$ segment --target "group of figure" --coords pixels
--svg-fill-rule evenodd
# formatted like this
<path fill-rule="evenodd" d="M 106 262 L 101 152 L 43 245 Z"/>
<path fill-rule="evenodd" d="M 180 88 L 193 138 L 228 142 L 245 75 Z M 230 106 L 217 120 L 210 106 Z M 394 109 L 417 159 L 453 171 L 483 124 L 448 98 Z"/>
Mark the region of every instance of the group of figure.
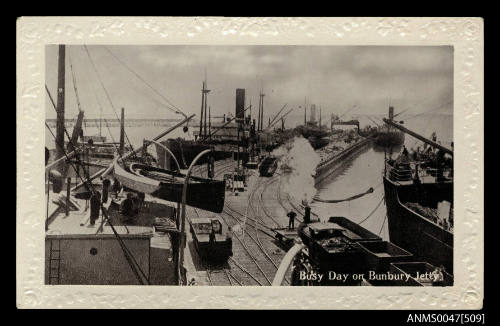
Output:
<path fill-rule="evenodd" d="M 112 186 L 110 179 L 104 179 L 102 183 L 102 195 L 98 190 L 93 191 L 90 197 L 90 225 L 94 225 L 96 220 L 100 217 L 101 213 L 101 208 L 105 209 L 102 205 L 103 203 L 107 203 L 110 198 L 110 191 L 112 196 L 117 197 L 119 193 L 120 193 L 122 189 L 121 185 L 119 181 L 115 179 L 115 180 Z"/>
<path fill-rule="evenodd" d="M 103 205 L 113 198 L 117 199 L 123 191 L 123 187 L 119 181 L 115 178 L 113 185 L 109 179 L 104 179 L 102 183 L 102 194 L 98 191 L 93 191 L 90 197 L 90 225 L 95 225 L 95 221 L 101 216 L 101 212 L 104 214 L 107 213 L 102 211 L 106 209 Z M 122 202 L 120 206 L 120 213 L 124 216 L 127 221 L 131 220 L 138 214 L 144 203 L 145 195 L 144 193 L 134 193 L 128 192 L 125 199 Z"/>
<path fill-rule="evenodd" d="M 409 152 L 404 144 L 402 150 L 397 159 L 391 162 L 391 164 L 409 166 L 410 163 L 415 163 L 415 169 L 413 177 L 414 181 L 418 182 L 420 181 L 418 173 L 419 167 L 428 168 L 436 168 L 436 176 L 438 179 L 442 179 L 444 169 L 450 169 L 450 178 L 452 175 L 453 161 L 451 156 L 445 153 L 445 151 L 440 148 L 435 148 L 425 143 L 422 151 L 418 146 L 415 151 L 412 147 Z M 433 142 L 441 145 L 441 142 L 437 140 L 435 132 L 431 136 Z M 453 142 L 451 142 L 451 147 L 453 151 Z"/>

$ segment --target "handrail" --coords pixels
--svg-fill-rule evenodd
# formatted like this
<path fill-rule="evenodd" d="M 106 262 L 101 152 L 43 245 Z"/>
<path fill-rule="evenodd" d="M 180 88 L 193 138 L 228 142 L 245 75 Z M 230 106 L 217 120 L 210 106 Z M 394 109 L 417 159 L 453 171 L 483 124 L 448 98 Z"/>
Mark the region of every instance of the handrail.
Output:
<path fill-rule="evenodd" d="M 391 165 L 386 162 L 386 176 L 388 175 L 392 181 L 407 181 L 412 180 L 416 170 L 411 168 L 409 169 L 399 168 Z M 454 168 L 441 168 L 427 167 L 425 168 L 419 168 L 417 172 L 419 177 L 425 177 L 430 176 L 435 177 L 440 170 L 444 176 L 448 172 L 452 172 Z M 410 162 L 406 164 L 411 164 Z"/>
<path fill-rule="evenodd" d="M 272 286 L 281 286 L 285 277 L 286 273 L 292 264 L 295 258 L 306 246 L 299 240 L 285 255 L 281 262 L 273 280 Z"/>
<path fill-rule="evenodd" d="M 179 170 L 180 172 L 180 166 L 178 162 L 178 161 L 173 153 L 165 146 L 159 142 L 154 140 L 146 140 L 146 142 L 150 142 L 155 144 L 160 147 L 168 153 L 174 160 L 176 164 L 178 172 Z"/>
<path fill-rule="evenodd" d="M 113 169 L 114 165 L 118 162 L 118 160 L 124 161 L 127 158 L 134 154 L 141 152 L 144 146 L 140 146 L 140 147 L 121 156 L 122 157 L 115 158 L 108 168 L 102 172 L 101 177 L 102 178 L 106 177 Z M 189 122 L 195 115 L 196 114 L 192 114 L 192 115 L 183 120 L 175 125 L 171 127 L 167 130 L 154 137 L 153 140 L 156 141 L 160 139 L 177 128 L 185 123 Z"/>

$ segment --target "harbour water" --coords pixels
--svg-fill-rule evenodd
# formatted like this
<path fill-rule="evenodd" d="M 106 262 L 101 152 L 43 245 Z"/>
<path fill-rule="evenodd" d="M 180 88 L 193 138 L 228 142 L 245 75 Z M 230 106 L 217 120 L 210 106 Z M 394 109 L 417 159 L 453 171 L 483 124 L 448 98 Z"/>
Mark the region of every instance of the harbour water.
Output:
<path fill-rule="evenodd" d="M 348 217 L 355 222 L 362 222 L 362 226 L 375 233 L 380 235 L 384 240 L 388 240 L 388 231 L 386 217 L 386 208 L 383 200 L 384 192 L 382 181 L 382 176 L 384 168 L 384 149 L 369 147 L 354 159 L 347 162 L 319 186 L 318 197 L 326 199 L 343 199 L 367 191 L 370 187 L 374 187 L 374 192 L 352 201 L 337 203 L 326 203 L 314 202 L 311 206 L 314 212 L 321 217 L 336 216 L 343 216 Z M 437 135 L 437 140 L 449 148 L 453 137 L 453 121 L 451 115 L 420 115 L 419 118 L 404 120 L 407 128 L 428 137 L 435 131 Z M 407 134 L 404 142 L 408 150 L 414 149 L 418 146 L 422 147 L 422 143 Z M 397 156 L 400 149 L 394 149 L 393 157 Z M 358 117 L 362 125 L 363 125 L 362 117 Z"/>
<path fill-rule="evenodd" d="M 319 185 L 317 195 L 324 199 L 343 199 L 367 191 L 370 187 L 374 187 L 374 192 L 352 201 L 347 201 L 339 203 L 327 203 L 313 202 L 311 206 L 314 213 L 326 219 L 330 216 L 345 216 L 356 222 L 362 222 L 362 226 L 388 240 L 388 235 L 385 204 L 383 200 L 384 192 L 382 184 L 382 175 L 384 167 L 384 150 L 370 146 L 365 149 L 352 160 L 345 162 L 340 169 Z M 414 119 L 410 116 L 406 119 L 400 118 L 405 121 L 405 127 L 429 137 L 436 130 L 438 140 L 444 145 L 449 147 L 453 137 L 453 124 L 452 115 L 438 114 L 423 114 Z M 126 129 L 127 136 L 134 148 L 142 144 L 143 139 L 151 139 L 163 131 L 166 127 L 156 126 L 148 127 L 130 127 Z M 180 127 L 170 134 L 170 138 L 182 137 L 188 139 L 194 139 L 193 132 L 197 127 L 193 122 L 186 134 Z M 108 128 L 103 124 L 102 135 L 107 136 L 109 141 L 119 141 L 119 127 L 112 127 Z M 409 150 L 423 145 L 410 136 L 406 135 L 405 145 Z M 54 141 L 50 132 L 46 130 L 46 144 L 49 149 L 55 148 Z M 95 135 L 99 134 L 98 128 L 84 128 L 85 135 Z M 357 116 L 362 127 L 368 124 L 372 124 L 369 119 L 363 116 Z M 397 155 L 399 149 L 395 149 L 393 156 Z M 297 123 L 300 123 L 300 117 L 296 117 Z M 292 118 L 288 123 L 294 123 Z"/>

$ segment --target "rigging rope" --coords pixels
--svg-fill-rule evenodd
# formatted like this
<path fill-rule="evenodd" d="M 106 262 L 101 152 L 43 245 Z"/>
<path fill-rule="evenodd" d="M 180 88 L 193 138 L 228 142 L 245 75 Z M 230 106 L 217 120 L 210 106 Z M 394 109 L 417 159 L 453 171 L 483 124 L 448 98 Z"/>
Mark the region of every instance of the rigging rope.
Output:
<path fill-rule="evenodd" d="M 103 205 L 101 201 L 100 207 L 106 220 L 110 226 L 114 234 L 118 241 L 126 259 L 140 284 L 144 284 L 143 279 L 138 275 L 137 267 L 149 285 L 149 279 L 145 275 L 145 274 L 137 263 L 134 257 L 124 243 L 111 222 Z M 66 160 L 71 166 L 74 170 L 79 179 L 85 184 L 87 188 L 93 195 L 96 191 L 92 183 L 93 182 L 85 182 L 81 176 L 78 170 L 69 158 L 64 148 L 64 144 L 58 144 L 56 137 L 46 122 L 45 124 L 48 129 L 56 142 L 56 146 L 59 146 L 66 158 Z M 45 85 L 45 88 L 54 108 L 57 113 L 57 108 L 48 89 L 47 85 Z M 78 155 L 75 155 L 79 165 L 83 167 L 84 166 L 80 159 Z M 71 138 L 65 127 L 63 127 L 64 132 L 70 141 Z M 134 261 L 137 266 L 133 265 Z"/>
<path fill-rule="evenodd" d="M 115 150 L 118 154 L 120 158 L 124 164 L 126 164 L 128 163 L 124 160 L 120 151 L 116 145 L 116 143 L 106 119 L 104 119 L 106 127 L 107 127 L 108 131 L 109 134 L 112 140 L 113 146 Z"/>
<path fill-rule="evenodd" d="M 404 120 L 408 120 L 418 116 L 422 115 L 431 111 L 436 111 L 436 112 L 443 108 L 447 105 L 452 103 L 454 101 L 450 100 L 445 103 L 434 109 L 428 110 L 425 111 L 421 113 Z M 432 126 L 430 123 L 427 123 L 425 128 L 422 134 L 425 135 L 427 134 L 429 130 Z M 419 140 L 417 139 L 413 139 L 412 146 L 416 146 L 419 142 Z"/>
<path fill-rule="evenodd" d="M 387 214 L 386 214 L 382 225 L 379 232 L 378 231 L 378 235 L 380 235 L 382 231 L 384 226 L 387 219 Z"/>
<path fill-rule="evenodd" d="M 433 111 L 437 111 L 441 109 L 447 105 L 452 103 L 453 101 L 454 100 L 450 100 L 441 105 L 436 108 L 432 108 L 423 112 L 420 113 L 413 116 L 411 116 L 403 119 L 406 121 L 430 112 Z"/>
<path fill-rule="evenodd" d="M 339 116 L 339 120 L 341 118 L 350 111 L 353 110 L 353 109 L 358 107 L 357 103 L 355 106 L 354 104 L 354 106 L 350 108 Z"/>
<path fill-rule="evenodd" d="M 78 109 L 80 111 L 82 111 L 80 101 L 76 83 L 76 80 L 74 71 L 71 58 L 71 50 L 70 52 L 68 48 L 68 56 L 70 68 L 71 73 L 72 77 L 73 86 L 75 93 Z"/>
<path fill-rule="evenodd" d="M 99 73 L 94 62 L 86 45 L 84 45 L 84 47 L 91 63 L 101 85 L 103 89 L 116 117 L 119 122 L 121 118 L 119 118 L 113 103 L 107 90 L 102 81 Z M 124 132 L 126 138 L 134 154 L 132 155 L 137 158 L 133 147 L 130 141 L 126 132 Z"/>
<path fill-rule="evenodd" d="M 121 60 L 107 47 L 103 45 L 102 47 L 104 47 L 108 52 L 111 55 L 130 72 L 133 74 L 154 92 L 164 100 L 168 103 L 166 107 L 173 112 L 178 114 L 182 114 L 183 116 L 187 118 L 187 117 L 184 112 L 176 106 L 167 98 L 163 95 L 150 84 L 141 76 L 135 71 L 133 70 L 126 64 Z"/>
<path fill-rule="evenodd" d="M 149 284 L 149 281 L 133 256 L 129 250 L 124 243 L 111 222 L 103 205 L 101 201 L 100 205 L 101 210 L 106 220 L 110 226 L 114 234 L 117 239 L 126 259 L 135 275 L 138 280 L 139 280 L 140 284 L 144 284 L 143 279 L 139 275 L 137 269 L 138 269 L 148 284 Z M 97 193 L 91 182 L 85 182 L 81 176 L 78 170 L 69 158 L 63 146 L 63 154 L 64 154 L 68 163 L 72 166 L 80 180 L 86 184 L 87 188 L 93 194 Z M 46 128 L 47 127 L 56 141 L 56 138 L 52 131 L 45 121 Z M 79 165 L 83 167 L 83 164 L 80 160 L 78 154 L 76 157 Z M 64 128 L 65 133 L 69 138 L 66 128 Z M 61 146 L 61 143 L 56 145 Z"/>

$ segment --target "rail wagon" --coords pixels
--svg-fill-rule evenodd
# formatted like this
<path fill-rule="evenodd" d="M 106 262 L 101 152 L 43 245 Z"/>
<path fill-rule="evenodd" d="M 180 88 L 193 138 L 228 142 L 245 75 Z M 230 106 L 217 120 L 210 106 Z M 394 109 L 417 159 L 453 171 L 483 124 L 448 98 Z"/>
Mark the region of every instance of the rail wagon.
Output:
<path fill-rule="evenodd" d="M 277 168 L 277 158 L 276 158 L 272 156 L 268 156 L 264 158 L 259 167 L 259 173 L 261 177 L 272 177 L 275 172 Z"/>
<path fill-rule="evenodd" d="M 190 231 L 192 234 L 195 247 L 198 253 L 202 259 L 213 261 L 223 261 L 227 260 L 229 256 L 232 256 L 232 240 L 230 232 L 223 224 L 219 217 L 214 216 L 210 218 L 194 218 L 190 220 Z"/>
<path fill-rule="evenodd" d="M 304 244 L 308 248 L 295 261 L 294 273 L 292 275 L 292 284 L 299 285 L 303 283 L 299 276 L 301 271 L 307 274 L 313 272 L 320 273 L 326 275 L 321 284 L 324 285 L 357 285 L 361 283 L 361 279 L 356 279 L 352 277 L 356 274 L 363 274 L 367 272 L 367 268 L 365 262 L 365 254 L 358 244 L 364 241 L 380 241 L 380 238 L 367 230 L 343 217 L 331 217 L 328 222 L 315 222 L 307 224 L 301 224 L 298 229 L 298 234 Z M 330 279 L 332 273 L 339 275 L 342 274 L 349 275 L 346 280 Z"/>

